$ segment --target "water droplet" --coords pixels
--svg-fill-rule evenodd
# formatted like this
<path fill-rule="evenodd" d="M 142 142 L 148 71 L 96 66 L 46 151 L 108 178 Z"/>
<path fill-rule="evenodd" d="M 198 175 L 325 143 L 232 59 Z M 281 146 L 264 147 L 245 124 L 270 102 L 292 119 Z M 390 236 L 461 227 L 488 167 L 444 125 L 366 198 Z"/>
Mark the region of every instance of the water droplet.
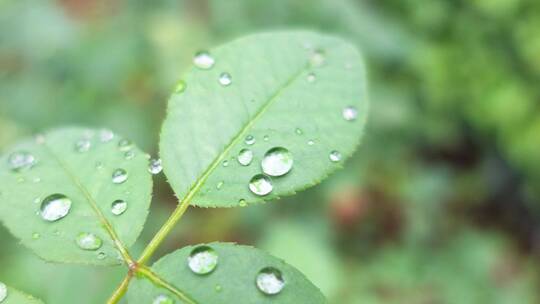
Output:
<path fill-rule="evenodd" d="M 293 157 L 291 153 L 285 148 L 281 147 L 276 147 L 271 149 L 265 154 L 263 159 L 261 163 L 262 167 L 264 173 L 271 176 L 281 176 L 286 174 L 292 169 L 293 165 Z"/>
<path fill-rule="evenodd" d="M 342 156 L 340 152 L 335 150 L 330 152 L 329 157 L 332 162 L 339 162 L 342 158 Z"/>
<path fill-rule="evenodd" d="M 117 184 L 121 184 L 128 180 L 128 173 L 123 169 L 117 169 L 113 172 L 112 177 L 112 179 L 113 183 Z"/>
<path fill-rule="evenodd" d="M 239 206 L 242 207 L 246 207 L 247 205 L 247 203 L 245 199 L 240 199 L 239 202 Z"/>
<path fill-rule="evenodd" d="M 130 160 L 134 158 L 135 156 L 135 152 L 132 150 L 128 150 L 130 151 L 125 152 L 124 157 L 126 160 Z"/>
<path fill-rule="evenodd" d="M 296 128 L 295 131 L 296 134 L 301 135 L 303 134 L 303 132 L 300 128 Z"/>
<path fill-rule="evenodd" d="M 8 163 L 12 171 L 16 171 L 17 172 L 23 170 L 32 168 L 36 163 L 36 159 L 35 158 L 31 153 L 25 152 L 16 152 L 11 154 L 8 158 Z"/>
<path fill-rule="evenodd" d="M 270 178 L 267 176 L 263 174 L 256 174 L 250 181 L 249 185 L 249 189 L 255 194 L 260 196 L 264 196 L 268 194 L 273 191 L 273 186 Z"/>
<path fill-rule="evenodd" d="M 185 81 L 181 80 L 176 84 L 176 86 L 174 92 L 177 94 L 179 94 L 184 92 L 186 88 L 186 84 Z"/>
<path fill-rule="evenodd" d="M 4 301 L 7 298 L 8 294 L 7 286 L 4 283 L 0 282 L 0 303 Z"/>
<path fill-rule="evenodd" d="M 228 160 L 224 160 L 222 163 L 223 168 L 224 167 L 228 167 L 229 165 L 229 161 Z"/>
<path fill-rule="evenodd" d="M 130 140 L 126 139 L 121 139 L 118 144 L 120 151 L 128 151 L 132 149 L 133 145 L 133 144 Z"/>
<path fill-rule="evenodd" d="M 104 252 L 99 252 L 97 256 L 98 261 L 99 260 L 102 260 L 106 258 L 107 256 L 108 255 Z"/>
<path fill-rule="evenodd" d="M 72 202 L 69 198 L 64 195 L 60 194 L 53 194 L 44 199 L 42 203 L 41 202 L 40 214 L 43 219 L 47 221 L 52 222 L 59 220 L 66 216 L 69 212 L 72 204 Z"/>
<path fill-rule="evenodd" d="M 201 69 L 209 69 L 213 67 L 215 62 L 214 58 L 207 52 L 205 51 L 201 51 L 196 53 L 193 61 L 196 67 L 200 68 Z"/>
<path fill-rule="evenodd" d="M 127 209 L 127 202 L 123 200 L 115 200 L 111 205 L 111 211 L 113 214 L 118 216 L 119 215 L 123 214 Z"/>
<path fill-rule="evenodd" d="M 88 139 L 82 139 L 78 141 L 77 141 L 75 145 L 75 151 L 83 153 L 89 151 L 91 147 L 91 141 Z"/>
<path fill-rule="evenodd" d="M 41 199 L 38 197 L 34 199 L 34 203 L 37 204 L 41 202 Z"/>
<path fill-rule="evenodd" d="M 211 248 L 207 246 L 199 246 L 193 250 L 188 258 L 188 266 L 194 273 L 202 275 L 207 274 L 215 270 L 218 264 L 218 256 L 216 252 Z"/>
<path fill-rule="evenodd" d="M 174 300 L 169 297 L 165 295 L 159 295 L 153 300 L 152 304 L 173 304 L 175 303 Z"/>
<path fill-rule="evenodd" d="M 104 143 L 110 142 L 110 141 L 114 139 L 114 134 L 111 130 L 105 129 L 104 129 L 100 131 L 100 141 Z"/>
<path fill-rule="evenodd" d="M 269 136 L 268 135 L 264 135 L 263 140 L 265 141 L 269 141 Z"/>
<path fill-rule="evenodd" d="M 281 271 L 272 267 L 268 267 L 261 270 L 257 276 L 256 280 L 256 284 L 259 290 L 265 294 L 270 295 L 275 295 L 281 292 L 285 286 L 285 282 L 282 275 Z"/>
<path fill-rule="evenodd" d="M 224 288 L 220 285 L 216 285 L 215 287 L 215 291 L 217 292 L 221 292 L 223 289 Z"/>
<path fill-rule="evenodd" d="M 224 183 L 224 181 L 222 181 L 218 182 L 218 184 L 216 185 L 216 189 L 219 190 L 223 187 Z"/>
<path fill-rule="evenodd" d="M 343 109 L 342 114 L 343 118 L 347 121 L 352 121 L 356 120 L 357 116 L 358 116 L 358 112 L 356 108 L 352 106 L 348 106 Z"/>
<path fill-rule="evenodd" d="M 232 82 L 232 77 L 229 73 L 225 72 L 223 73 L 221 73 L 219 77 L 219 83 L 223 86 L 229 86 Z"/>
<path fill-rule="evenodd" d="M 39 239 L 41 235 L 38 233 L 36 232 L 32 234 L 32 239 L 36 240 Z"/>
<path fill-rule="evenodd" d="M 91 233 L 81 233 L 77 236 L 76 241 L 77 245 L 83 250 L 94 251 L 100 248 L 101 248 L 102 244 L 103 243 L 101 239 L 95 235 Z"/>
<path fill-rule="evenodd" d="M 100 170 L 104 168 L 104 166 L 102 162 L 97 162 L 96 165 L 96 169 Z"/>
<path fill-rule="evenodd" d="M 150 159 L 148 170 L 151 174 L 155 175 L 161 173 L 163 169 L 162 163 L 161 159 L 152 159 L 151 161 Z"/>
<path fill-rule="evenodd" d="M 309 73 L 307 77 L 307 81 L 311 83 L 315 82 L 316 80 L 316 75 L 313 73 Z"/>
<path fill-rule="evenodd" d="M 245 142 L 248 145 L 253 145 L 256 141 L 254 137 L 255 136 L 249 135 L 247 137 L 246 135 Z"/>
<path fill-rule="evenodd" d="M 237 157 L 238 162 L 242 165 L 245 166 L 249 166 L 251 163 L 253 159 L 253 152 L 249 149 L 242 149 L 239 153 Z"/>
<path fill-rule="evenodd" d="M 315 50 L 311 55 L 310 60 L 310 64 L 315 67 L 319 67 L 323 65 L 324 64 L 326 60 L 324 52 L 321 50 Z"/>
<path fill-rule="evenodd" d="M 315 141 L 313 140 L 309 140 L 307 143 L 308 145 L 313 146 L 315 143 Z"/>

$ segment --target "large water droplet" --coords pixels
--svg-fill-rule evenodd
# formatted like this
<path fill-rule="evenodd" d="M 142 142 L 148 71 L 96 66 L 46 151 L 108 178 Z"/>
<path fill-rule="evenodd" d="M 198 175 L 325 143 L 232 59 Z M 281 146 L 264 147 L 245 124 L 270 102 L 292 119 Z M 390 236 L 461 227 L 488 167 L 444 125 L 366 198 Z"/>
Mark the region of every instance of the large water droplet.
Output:
<path fill-rule="evenodd" d="M 225 72 L 221 74 L 220 73 L 219 79 L 219 83 L 223 86 L 229 86 L 232 82 L 232 77 L 229 73 Z"/>
<path fill-rule="evenodd" d="M 281 176 L 286 174 L 292 169 L 293 163 L 293 157 L 291 153 L 285 148 L 281 147 L 276 147 L 271 149 L 265 154 L 263 159 L 261 163 L 262 167 L 264 173 L 271 176 Z"/>
<path fill-rule="evenodd" d="M 342 158 L 342 156 L 340 152 L 335 150 L 330 152 L 329 157 L 332 162 L 339 162 Z"/>
<path fill-rule="evenodd" d="M 161 159 L 152 159 L 151 161 L 150 159 L 148 170 L 151 174 L 155 175 L 161 173 L 163 169 L 162 163 Z"/>
<path fill-rule="evenodd" d="M 275 295 L 281 292 L 285 286 L 285 282 L 282 275 L 281 271 L 272 267 L 268 267 L 261 270 L 257 276 L 256 280 L 256 284 L 259 290 L 265 294 L 270 295 Z"/>
<path fill-rule="evenodd" d="M 173 299 L 165 295 L 159 295 L 153 300 L 152 304 L 173 304 L 175 303 Z"/>
<path fill-rule="evenodd" d="M 72 203 L 70 199 L 64 195 L 60 194 L 54 194 L 45 198 L 41 204 L 40 213 L 41 217 L 46 221 L 53 222 L 58 220 L 64 217 L 69 213 Z"/>
<path fill-rule="evenodd" d="M 127 202 L 123 200 L 115 200 L 111 205 L 111 211 L 113 214 L 118 216 L 119 215 L 123 214 L 127 209 Z"/>
<path fill-rule="evenodd" d="M 342 114 L 343 118 L 347 121 L 355 121 L 358 115 L 358 111 L 355 107 L 351 106 L 348 106 L 343 109 Z"/>
<path fill-rule="evenodd" d="M 117 169 L 113 172 L 112 177 L 112 179 L 113 183 L 117 184 L 121 184 L 128 180 L 128 173 L 123 169 Z"/>
<path fill-rule="evenodd" d="M 196 53 L 194 58 L 193 61 L 196 67 L 200 68 L 201 69 L 208 69 L 212 68 L 215 62 L 214 58 L 207 52 L 205 51 L 201 51 Z"/>
<path fill-rule="evenodd" d="M 4 283 L 0 282 L 0 303 L 1 303 L 7 298 L 8 294 L 7 286 Z"/>
<path fill-rule="evenodd" d="M 248 135 L 247 137 L 246 135 L 245 142 L 248 145 L 253 145 L 256 141 L 254 136 L 250 135 Z"/>
<path fill-rule="evenodd" d="M 8 163 L 12 171 L 19 171 L 32 168 L 36 163 L 36 159 L 35 158 L 31 153 L 25 152 L 13 152 L 8 158 Z"/>
<path fill-rule="evenodd" d="M 110 130 L 106 129 L 102 129 L 100 132 L 100 136 L 99 134 L 100 140 L 101 142 L 105 143 L 109 142 L 114 139 L 114 133 Z"/>
<path fill-rule="evenodd" d="M 133 144 L 130 140 L 126 139 L 121 139 L 118 144 L 120 151 L 128 151 L 132 149 L 133 148 Z"/>
<path fill-rule="evenodd" d="M 264 196 L 268 194 L 273 191 L 273 186 L 270 178 L 267 176 L 263 174 L 256 174 L 250 181 L 249 185 L 249 189 L 255 194 L 260 196 Z"/>
<path fill-rule="evenodd" d="M 251 163 L 253 159 L 253 151 L 249 149 L 242 149 L 239 153 L 237 157 L 238 162 L 242 165 L 245 166 L 249 166 Z"/>
<path fill-rule="evenodd" d="M 77 236 L 76 241 L 77 245 L 83 250 L 94 251 L 100 248 L 101 248 L 102 244 L 103 243 L 101 239 L 95 235 L 91 233 L 81 233 Z"/>
<path fill-rule="evenodd" d="M 207 274 L 213 271 L 217 267 L 218 263 L 218 256 L 216 252 L 211 248 L 207 246 L 199 246 L 193 250 L 188 258 L 188 266 L 194 273 L 202 275 Z"/>
<path fill-rule="evenodd" d="M 91 141 L 88 139 L 80 139 L 82 140 L 78 140 L 75 145 L 75 149 L 77 152 L 81 152 L 81 153 L 89 151 L 91 147 Z"/>

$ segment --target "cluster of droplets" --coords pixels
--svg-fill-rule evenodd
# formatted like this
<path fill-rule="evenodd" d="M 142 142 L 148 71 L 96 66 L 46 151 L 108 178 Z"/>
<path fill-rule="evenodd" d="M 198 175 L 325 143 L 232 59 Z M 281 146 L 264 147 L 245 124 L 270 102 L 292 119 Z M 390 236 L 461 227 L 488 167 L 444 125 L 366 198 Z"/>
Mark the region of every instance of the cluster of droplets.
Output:
<path fill-rule="evenodd" d="M 209 52 L 205 51 L 197 52 L 193 58 L 193 62 L 196 67 L 202 70 L 209 70 L 213 68 L 215 64 L 215 60 L 213 56 Z M 221 86 L 226 87 L 232 84 L 232 77 L 230 73 L 226 72 L 221 72 L 218 78 L 218 82 Z M 186 85 L 182 80 L 177 86 L 175 92 L 178 93 L 182 93 L 185 89 Z"/>

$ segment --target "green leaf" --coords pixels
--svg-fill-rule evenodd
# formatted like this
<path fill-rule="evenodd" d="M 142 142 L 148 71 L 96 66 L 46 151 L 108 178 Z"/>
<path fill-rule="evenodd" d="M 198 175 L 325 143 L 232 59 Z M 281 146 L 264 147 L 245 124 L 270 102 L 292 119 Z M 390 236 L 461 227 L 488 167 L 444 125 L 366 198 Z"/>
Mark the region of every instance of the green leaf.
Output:
<path fill-rule="evenodd" d="M 122 244 L 129 247 L 136 241 L 146 219 L 151 198 L 152 181 L 148 169 L 148 160 L 144 153 L 130 143 L 117 136 L 112 137 L 109 131 L 95 131 L 78 128 L 67 128 L 52 131 L 35 139 L 28 139 L 16 145 L 0 158 L 0 218 L 4 225 L 30 249 L 47 261 L 103 265 L 118 264 L 120 255 L 115 245 Z M 47 201 L 64 197 L 71 201 L 69 212 L 62 218 L 52 221 L 65 213 L 54 214 L 45 212 L 43 208 Z M 111 207 L 115 200 L 124 200 L 127 204 L 127 208 L 121 216 L 113 214 Z M 113 173 L 118 169 L 124 169 L 129 176 L 124 183 L 113 183 Z M 82 249 L 76 240 L 83 234 L 94 236 L 100 239 L 87 238 L 86 250 Z"/>
<path fill-rule="evenodd" d="M 231 207 L 278 198 L 315 185 L 343 164 L 344 159 L 350 156 L 359 142 L 367 115 L 367 104 L 365 70 L 362 57 L 354 47 L 340 39 L 309 32 L 278 32 L 249 36 L 224 45 L 210 52 L 216 63 L 211 69 L 192 68 L 184 79 L 185 88 L 172 96 L 169 102 L 168 115 L 163 127 L 160 148 L 165 172 L 178 197 L 190 200 L 192 204 L 203 207 Z M 252 177 L 262 172 L 261 161 L 266 152 L 274 147 L 284 147 L 292 153 L 294 164 L 292 170 L 284 176 L 272 178 L 273 191 L 264 197 L 256 195 L 249 190 L 248 185 Z M 253 162 L 248 166 L 243 166 L 236 160 L 241 149 L 250 149 L 253 153 Z M 346 121 L 341 113 L 347 106 L 354 106 L 358 111 L 358 117 L 353 121 Z M 223 73 L 229 73 L 233 82 L 226 86 L 217 81 Z M 334 150 L 339 151 L 343 157 L 337 162 L 330 161 L 329 155 Z M 251 135 L 257 140 L 253 145 L 247 145 L 245 138 Z"/>
<path fill-rule="evenodd" d="M 7 286 L 0 281 L 0 303 L 5 304 L 43 304 L 43 302 L 33 297 L 15 289 Z"/>
<path fill-rule="evenodd" d="M 224 243 L 212 243 L 207 245 L 188 246 L 166 256 L 157 262 L 152 268 L 153 272 L 159 276 L 165 281 L 179 290 L 195 303 L 211 304 L 216 303 L 256 304 L 273 303 L 292 303 L 297 304 L 306 303 L 315 304 L 327 302 L 319 289 L 306 279 L 302 273 L 278 259 L 260 250 L 250 247 Z M 143 303 L 152 303 L 155 298 L 164 295 L 174 299 L 174 294 L 167 290 L 158 287 L 145 278 L 140 277 L 131 282 L 128 294 L 128 302 L 132 304 Z M 188 258 L 192 252 L 204 247 L 211 248 L 216 253 L 218 258 L 217 265 L 213 271 L 203 275 L 194 273 L 188 264 Z M 285 284 L 281 292 L 273 295 L 268 295 L 259 290 L 256 282 L 259 272 L 268 267 L 272 267 L 280 271 Z"/>

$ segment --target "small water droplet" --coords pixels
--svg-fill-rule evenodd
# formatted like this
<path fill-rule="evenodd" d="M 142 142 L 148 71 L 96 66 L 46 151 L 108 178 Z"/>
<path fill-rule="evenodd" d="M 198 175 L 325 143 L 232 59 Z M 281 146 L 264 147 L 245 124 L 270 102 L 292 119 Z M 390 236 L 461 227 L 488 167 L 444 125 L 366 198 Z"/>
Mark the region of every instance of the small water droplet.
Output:
<path fill-rule="evenodd" d="M 329 157 L 332 162 L 339 162 L 342 158 L 342 156 L 340 152 L 335 150 L 330 152 Z"/>
<path fill-rule="evenodd" d="M 281 176 L 286 174 L 292 169 L 293 165 L 293 158 L 292 154 L 286 148 L 280 147 L 275 147 L 266 152 L 263 159 L 261 163 L 262 168 L 264 173 L 271 176 Z"/>
<path fill-rule="evenodd" d="M 232 82 L 232 77 L 229 73 L 225 72 L 223 73 L 221 73 L 219 77 L 219 83 L 223 86 L 229 86 Z"/>
<path fill-rule="evenodd" d="M 254 136 L 250 135 L 248 135 L 247 137 L 246 135 L 245 142 L 248 145 L 253 145 L 256 141 Z"/>
<path fill-rule="evenodd" d="M 8 294 L 7 286 L 4 283 L 0 282 L 0 303 L 1 303 L 7 298 Z"/>
<path fill-rule="evenodd" d="M 132 149 L 133 148 L 133 144 L 130 140 L 126 139 L 121 139 L 118 144 L 119 150 L 122 151 L 128 151 Z"/>
<path fill-rule="evenodd" d="M 130 160 L 134 158 L 135 156 L 135 152 L 132 150 L 125 152 L 124 157 L 126 160 Z"/>
<path fill-rule="evenodd" d="M 285 282 L 282 273 L 277 269 L 272 267 L 268 267 L 261 270 L 257 276 L 256 281 L 257 286 L 260 291 L 267 295 L 275 295 L 281 292 L 285 286 Z"/>
<path fill-rule="evenodd" d="M 343 118 L 347 121 L 352 121 L 356 120 L 357 116 L 358 116 L 358 112 L 356 108 L 352 106 L 348 106 L 343 109 L 342 114 Z"/>
<path fill-rule="evenodd" d="M 224 160 L 222 163 L 223 168 L 224 167 L 228 167 L 229 165 L 229 161 L 228 160 Z"/>
<path fill-rule="evenodd" d="M 104 166 L 102 162 L 97 162 L 96 165 L 96 169 L 100 170 L 104 168 Z"/>
<path fill-rule="evenodd" d="M 219 190 L 223 187 L 224 183 L 224 181 L 222 181 L 218 182 L 218 184 L 216 185 L 216 189 Z"/>
<path fill-rule="evenodd" d="M 102 129 L 99 136 L 102 143 L 106 143 L 109 142 L 114 139 L 114 133 L 110 130 L 106 129 Z"/>
<path fill-rule="evenodd" d="M 253 159 L 253 151 L 249 149 L 242 149 L 239 153 L 237 157 L 238 162 L 243 166 L 249 166 L 251 163 Z"/>
<path fill-rule="evenodd" d="M 113 183 L 117 184 L 121 184 L 128 180 L 128 173 L 123 169 L 117 169 L 113 172 L 112 177 L 112 179 Z"/>
<path fill-rule="evenodd" d="M 35 158 L 31 153 L 25 152 L 13 152 L 8 158 L 8 163 L 11 169 L 11 170 L 16 172 L 32 168 L 36 163 L 36 159 Z"/>
<path fill-rule="evenodd" d="M 315 142 L 314 140 L 310 140 L 306 143 L 310 146 L 312 146 L 316 143 Z"/>
<path fill-rule="evenodd" d="M 316 50 L 311 54 L 310 61 L 311 66 L 315 67 L 319 67 L 323 65 L 325 63 L 326 59 L 324 52 L 321 50 Z"/>
<path fill-rule="evenodd" d="M 301 135 L 303 134 L 303 132 L 300 128 L 296 128 L 295 131 L 296 134 Z"/>
<path fill-rule="evenodd" d="M 215 286 L 215 290 L 216 292 L 220 292 L 224 289 L 223 288 L 222 286 L 218 284 L 218 285 Z"/>
<path fill-rule="evenodd" d="M 269 141 L 269 136 L 268 135 L 264 135 L 263 138 L 264 141 Z"/>
<path fill-rule="evenodd" d="M 214 65 L 215 61 L 213 57 L 206 51 L 200 51 L 195 54 L 193 61 L 196 67 L 207 70 L 207 69 L 211 69 Z"/>
<path fill-rule="evenodd" d="M 152 159 L 151 161 L 150 159 L 148 170 L 151 174 L 156 175 L 162 172 L 163 168 L 161 159 Z"/>
<path fill-rule="evenodd" d="M 178 81 L 175 87 L 174 93 L 175 92 L 177 94 L 183 93 L 185 91 L 186 87 L 186 82 L 182 80 L 181 80 L 179 81 Z"/>
<path fill-rule="evenodd" d="M 106 258 L 107 256 L 108 255 L 104 252 L 99 252 L 97 256 L 98 261 L 99 260 L 102 260 Z"/>
<path fill-rule="evenodd" d="M 174 300 L 169 297 L 165 295 L 159 295 L 153 300 L 152 304 L 173 304 L 175 303 Z"/>
<path fill-rule="evenodd" d="M 76 241 L 77 245 L 83 250 L 94 251 L 100 248 L 102 248 L 101 247 L 103 243 L 101 239 L 95 235 L 91 233 L 81 233 L 77 236 Z"/>
<path fill-rule="evenodd" d="M 78 140 L 75 145 L 75 150 L 82 153 L 87 152 L 90 150 L 91 146 L 91 141 L 88 139 L 80 139 L 82 140 Z"/>
<path fill-rule="evenodd" d="M 264 196 L 268 194 L 273 191 L 273 186 L 270 178 L 267 176 L 263 174 L 256 174 L 250 181 L 249 185 L 249 189 L 255 194 L 260 196 Z"/>
<path fill-rule="evenodd" d="M 111 211 L 114 215 L 118 215 L 117 216 L 122 214 L 126 211 L 128 206 L 126 201 L 124 200 L 115 200 L 111 205 Z"/>
<path fill-rule="evenodd" d="M 39 204 L 41 202 L 41 198 L 38 197 L 34 199 L 34 203 L 37 204 Z"/>
<path fill-rule="evenodd" d="M 218 264 L 218 256 L 216 252 L 211 248 L 207 246 L 199 246 L 193 250 L 188 258 L 188 266 L 194 273 L 202 275 L 210 273 L 215 270 Z"/>
<path fill-rule="evenodd" d="M 242 207 L 246 207 L 247 205 L 247 203 L 245 199 L 240 199 L 239 202 L 239 206 Z"/>
<path fill-rule="evenodd" d="M 68 215 L 72 204 L 72 202 L 69 198 L 62 194 L 54 194 L 45 198 L 41 204 L 40 213 L 41 217 L 46 221 L 53 222 L 59 220 Z"/>
<path fill-rule="evenodd" d="M 32 234 L 32 239 L 36 240 L 39 239 L 41 235 L 38 233 L 36 232 Z"/>
<path fill-rule="evenodd" d="M 307 77 L 307 81 L 311 83 L 315 82 L 316 80 L 316 75 L 313 73 L 309 73 Z"/>

